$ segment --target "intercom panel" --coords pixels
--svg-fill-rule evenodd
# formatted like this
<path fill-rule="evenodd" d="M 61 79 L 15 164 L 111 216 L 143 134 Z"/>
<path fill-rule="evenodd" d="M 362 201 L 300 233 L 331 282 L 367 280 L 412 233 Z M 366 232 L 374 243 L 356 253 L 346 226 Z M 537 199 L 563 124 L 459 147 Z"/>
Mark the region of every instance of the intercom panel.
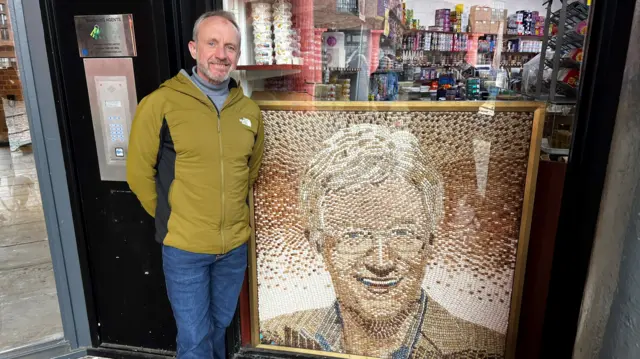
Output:
<path fill-rule="evenodd" d="M 132 58 L 84 58 L 84 63 L 90 102 L 93 126 L 99 163 L 100 174 L 103 181 L 126 181 L 126 162 L 128 150 L 129 135 L 133 118 L 135 113 L 137 101 Z"/>

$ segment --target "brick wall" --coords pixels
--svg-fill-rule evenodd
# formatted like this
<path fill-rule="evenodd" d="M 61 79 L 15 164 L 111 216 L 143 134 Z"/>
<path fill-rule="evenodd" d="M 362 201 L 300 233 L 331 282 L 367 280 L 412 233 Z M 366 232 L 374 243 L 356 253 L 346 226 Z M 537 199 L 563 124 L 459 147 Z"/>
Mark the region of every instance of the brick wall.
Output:
<path fill-rule="evenodd" d="M 17 68 L 11 67 L 6 69 L 0 69 L 0 97 L 6 98 L 10 95 L 14 95 L 16 97 L 15 100 L 19 101 L 23 100 L 21 84 L 19 74 Z"/>
<path fill-rule="evenodd" d="M 12 68 L 0 69 L 0 98 L 9 98 L 9 96 L 15 96 L 15 101 L 23 101 L 22 89 L 18 71 L 17 68 L 10 67 Z M 0 100 L 0 142 L 8 142 L 8 129 L 6 121 L 4 108 Z"/>

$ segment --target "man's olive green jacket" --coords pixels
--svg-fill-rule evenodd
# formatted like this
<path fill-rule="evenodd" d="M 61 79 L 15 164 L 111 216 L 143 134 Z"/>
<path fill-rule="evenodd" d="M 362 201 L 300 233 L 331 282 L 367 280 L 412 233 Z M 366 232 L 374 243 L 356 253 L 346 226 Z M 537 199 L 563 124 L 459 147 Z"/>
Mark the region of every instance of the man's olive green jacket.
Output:
<path fill-rule="evenodd" d="M 243 94 L 242 90 L 232 78 L 229 85 L 230 93 L 221 110 L 217 110 L 213 103 L 192 81 L 186 71 L 181 71 L 178 75 L 167 81 L 140 102 L 132 125 L 127 162 L 127 182 L 147 212 L 155 218 L 156 240 L 166 245 L 194 253 L 223 254 L 245 243 L 250 237 L 248 194 L 257 177 L 263 154 L 264 132 L 261 114 L 258 106 Z"/>

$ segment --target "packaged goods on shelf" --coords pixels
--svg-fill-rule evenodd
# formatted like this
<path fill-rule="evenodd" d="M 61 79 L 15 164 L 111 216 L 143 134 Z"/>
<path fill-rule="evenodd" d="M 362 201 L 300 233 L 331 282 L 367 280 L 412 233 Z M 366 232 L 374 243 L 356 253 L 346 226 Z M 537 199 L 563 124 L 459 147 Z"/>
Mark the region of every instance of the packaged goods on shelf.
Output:
<path fill-rule="evenodd" d="M 470 9 L 470 21 L 475 23 L 475 21 L 491 21 L 491 9 L 490 7 L 482 6 L 472 6 Z"/>
<path fill-rule="evenodd" d="M 544 36 L 544 31 L 545 17 L 543 16 L 538 15 L 535 19 L 535 27 L 534 34 L 532 35 L 539 36 Z"/>
<path fill-rule="evenodd" d="M 575 48 L 577 49 L 573 49 L 566 53 L 563 57 L 578 62 L 576 63 L 581 63 L 583 59 L 583 50 L 580 48 Z"/>
<path fill-rule="evenodd" d="M 534 21 L 534 15 L 536 19 L 540 14 L 536 11 L 521 10 L 516 12 L 517 18 L 517 26 L 518 24 L 517 33 L 519 35 L 534 35 L 535 31 L 536 21 Z"/>
<path fill-rule="evenodd" d="M 504 21 L 492 21 L 494 20 L 490 21 L 489 29 L 489 33 L 494 34 L 503 33 L 504 31 Z"/>
<path fill-rule="evenodd" d="M 579 81 L 580 73 L 578 69 L 562 68 L 558 70 L 557 80 L 570 86 L 573 88 L 577 88 Z"/>
<path fill-rule="evenodd" d="M 536 40 L 508 39 L 506 43 L 505 52 L 518 52 L 533 53 L 537 53 L 541 52 L 542 46 L 542 41 Z"/>
<path fill-rule="evenodd" d="M 370 85 L 370 89 L 369 100 L 374 101 L 393 101 L 397 100 L 399 86 L 398 83 L 398 74 L 391 72 L 390 73 L 378 74 L 373 74 L 371 78 Z"/>
<path fill-rule="evenodd" d="M 576 27 L 576 32 L 580 35 L 586 35 L 587 33 L 588 24 L 588 20 L 582 20 Z"/>
<path fill-rule="evenodd" d="M 257 65 L 269 65 L 273 64 L 273 58 L 272 19 L 271 4 L 264 2 L 257 2 L 255 3 L 251 3 L 252 13 L 253 36 L 254 50 L 254 60 Z"/>
<path fill-rule="evenodd" d="M 491 32 L 491 24 L 490 20 L 476 20 L 471 23 L 471 30 L 473 33 L 477 33 L 482 34 Z"/>
<path fill-rule="evenodd" d="M 449 9 L 438 9 L 435 13 L 435 26 L 439 27 L 443 29 L 442 31 L 448 32 L 451 31 L 451 10 Z"/>

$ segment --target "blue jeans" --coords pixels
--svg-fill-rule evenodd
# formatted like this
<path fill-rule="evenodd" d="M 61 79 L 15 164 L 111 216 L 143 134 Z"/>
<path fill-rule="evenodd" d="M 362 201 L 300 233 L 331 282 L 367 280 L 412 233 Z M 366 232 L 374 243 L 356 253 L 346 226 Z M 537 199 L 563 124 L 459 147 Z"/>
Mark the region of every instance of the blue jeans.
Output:
<path fill-rule="evenodd" d="M 168 246 L 163 246 L 163 266 L 168 295 L 176 322 L 178 331 L 177 340 L 177 359 L 226 359 L 225 332 L 231 321 L 235 312 L 247 264 L 247 243 L 225 254 L 220 255 L 200 254 L 188 252 Z"/>

